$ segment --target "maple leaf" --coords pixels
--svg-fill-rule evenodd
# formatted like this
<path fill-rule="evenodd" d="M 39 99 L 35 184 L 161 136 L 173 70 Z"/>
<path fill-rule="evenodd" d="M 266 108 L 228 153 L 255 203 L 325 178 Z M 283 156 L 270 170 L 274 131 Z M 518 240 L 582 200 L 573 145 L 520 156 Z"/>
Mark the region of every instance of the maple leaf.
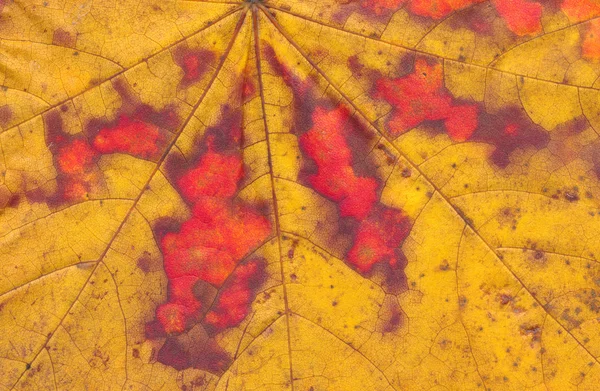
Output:
<path fill-rule="evenodd" d="M 0 388 L 8 390 L 388 390 L 595 390 L 600 379 L 600 265 L 600 4 L 594 0 L 326 0 L 314 2 L 295 0 L 141 0 L 73 2 L 24 2 L 0 0 L 0 254 Z"/>

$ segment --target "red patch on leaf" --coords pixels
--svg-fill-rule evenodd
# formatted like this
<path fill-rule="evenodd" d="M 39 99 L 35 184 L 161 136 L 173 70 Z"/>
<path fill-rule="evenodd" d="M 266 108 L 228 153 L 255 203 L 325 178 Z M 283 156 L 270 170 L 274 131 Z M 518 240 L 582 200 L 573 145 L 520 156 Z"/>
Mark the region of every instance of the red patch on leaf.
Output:
<path fill-rule="evenodd" d="M 410 231 L 411 221 L 401 210 L 387 207 L 378 202 L 382 183 L 377 176 L 377 168 L 369 156 L 370 150 L 368 144 L 372 135 L 342 104 L 333 106 L 329 101 L 314 99 L 314 84 L 311 79 L 303 80 L 294 75 L 292 71 L 278 60 L 272 48 L 265 47 L 264 54 L 274 70 L 281 75 L 294 94 L 294 109 L 293 131 L 298 135 L 300 147 L 306 159 L 299 179 L 305 182 L 321 195 L 337 204 L 340 217 L 341 235 L 350 236 L 352 240 L 345 252 L 345 261 L 362 275 L 369 276 L 379 269 L 386 277 L 386 290 L 400 290 L 406 288 L 406 278 L 404 271 L 406 261 L 400 247 Z"/>
<path fill-rule="evenodd" d="M 85 199 L 91 188 L 90 183 L 97 180 L 99 174 L 95 165 L 99 157 L 98 153 L 90 147 L 88 140 L 82 135 L 70 135 L 63 130 L 64 124 L 59 112 L 55 110 L 50 112 L 44 116 L 46 131 L 46 142 L 54 157 L 54 161 L 57 173 L 58 190 L 47 200 L 52 206 L 65 202 L 79 201 Z M 39 197 L 35 197 L 30 201 L 39 201 Z"/>
<path fill-rule="evenodd" d="M 395 79 L 379 78 L 375 87 L 376 91 L 374 97 L 384 99 L 393 106 L 391 117 L 387 123 L 389 131 L 392 135 L 399 135 L 417 126 L 425 121 L 442 121 L 448 134 L 454 141 L 463 141 L 469 139 L 477 127 L 477 106 L 472 104 L 465 104 L 457 102 L 443 86 L 443 69 L 441 64 L 429 65 L 425 59 L 416 59 L 414 73 Z"/>
<path fill-rule="evenodd" d="M 356 269 L 362 273 L 366 273 L 370 272 L 374 264 L 383 262 L 388 264 L 393 269 L 405 266 L 406 260 L 399 246 L 409 234 L 411 226 L 410 220 L 399 210 L 382 206 L 378 206 L 369 217 L 361 222 L 357 231 L 354 244 L 347 256 L 350 263 L 356 267 Z"/>
<path fill-rule="evenodd" d="M 205 318 L 205 322 L 211 332 L 214 333 L 239 324 L 245 319 L 249 312 L 250 308 L 250 304 L 256 296 L 257 289 L 264 281 L 266 277 L 265 271 L 266 265 L 264 259 L 253 259 L 237 267 L 222 287 L 211 310 L 207 314 Z"/>
<path fill-rule="evenodd" d="M 115 121 L 110 121 L 97 118 L 88 122 L 85 133 L 72 135 L 64 131 L 64 126 L 60 111 L 66 112 L 70 108 L 64 104 L 59 110 L 54 110 L 45 115 L 46 142 L 53 155 L 57 172 L 58 190 L 46 200 L 53 205 L 78 201 L 86 199 L 93 186 L 101 182 L 102 174 L 96 167 L 97 160 L 104 154 L 123 153 L 145 159 L 158 160 L 165 148 L 170 135 L 168 131 L 177 127 L 180 121 L 173 109 L 168 107 L 160 112 L 149 106 L 138 102 L 132 97 L 121 81 L 116 81 L 114 87 L 124 101 Z M 46 199 L 36 193 L 30 201 L 39 202 Z"/>
<path fill-rule="evenodd" d="M 158 159 L 166 143 L 166 137 L 161 132 L 158 126 L 149 122 L 145 122 L 142 118 L 131 117 L 125 114 L 121 114 L 118 119 L 116 125 L 108 125 L 100 129 L 93 141 L 93 147 L 99 152 L 103 154 L 116 153 L 125 153 L 148 159 Z"/>
<path fill-rule="evenodd" d="M 541 3 L 527 0 L 494 0 L 493 2 L 499 15 L 503 18 L 508 28 L 514 33 L 519 36 L 533 35 L 542 31 L 541 17 L 543 9 Z"/>
<path fill-rule="evenodd" d="M 265 277 L 263 261 L 258 259 L 242 263 L 243 259 L 266 240 L 272 232 L 271 223 L 259 209 L 235 198 L 244 175 L 241 151 L 241 113 L 224 108 L 222 122 L 208 130 L 198 145 L 199 151 L 196 158 L 190 164 L 175 156 L 167 160 L 166 166 L 169 176 L 182 196 L 192 206 L 192 214 L 189 219 L 166 232 L 159 232 L 161 249 L 163 254 L 165 272 L 169 281 L 167 302 L 159 306 L 156 312 L 157 323 L 148 324 L 148 334 L 150 338 L 166 334 L 175 335 L 183 333 L 200 324 L 215 332 L 238 325 L 247 315 L 256 290 Z M 214 303 L 199 292 L 198 286 L 204 286 L 200 291 L 206 292 L 208 285 L 220 290 Z"/>
<path fill-rule="evenodd" d="M 455 99 L 443 84 L 443 70 L 440 64 L 429 65 L 425 59 L 416 59 L 413 72 L 396 79 L 389 79 L 373 73 L 376 80 L 373 93 L 374 98 L 382 98 L 392 105 L 391 118 L 387 121 L 388 131 L 393 135 L 398 135 L 424 123 L 432 124 L 435 129 L 441 129 L 455 142 L 475 141 L 490 144 L 495 147 L 490 156 L 490 160 L 496 165 L 503 168 L 509 164 L 511 153 L 520 148 L 531 148 L 541 149 L 549 143 L 549 134 L 538 125 L 533 123 L 523 110 L 514 106 L 505 108 L 496 113 L 487 113 L 480 103 L 464 103 Z"/>
<path fill-rule="evenodd" d="M 358 177 L 351 166 L 352 153 L 347 143 L 345 131 L 352 128 L 346 126 L 350 115 L 347 110 L 341 106 L 329 112 L 322 107 L 317 107 L 313 113 L 313 128 L 300 136 L 299 141 L 303 150 L 317 165 L 317 174 L 310 176 L 308 180 L 316 191 L 339 204 L 340 216 L 362 219 L 368 215 L 377 199 L 376 191 L 378 187 L 377 181 L 372 178 Z"/>

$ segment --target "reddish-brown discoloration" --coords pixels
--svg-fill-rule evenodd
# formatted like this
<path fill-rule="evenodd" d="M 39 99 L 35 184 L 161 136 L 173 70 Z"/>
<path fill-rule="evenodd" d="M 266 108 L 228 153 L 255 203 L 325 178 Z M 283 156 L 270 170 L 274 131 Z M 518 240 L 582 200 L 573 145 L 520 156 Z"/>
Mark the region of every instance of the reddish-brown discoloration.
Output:
<path fill-rule="evenodd" d="M 205 49 L 198 49 L 196 50 L 190 49 L 184 46 L 180 46 L 173 52 L 173 57 L 177 65 L 182 69 L 184 73 L 180 83 L 180 87 L 186 88 L 199 81 L 210 68 L 211 64 L 213 64 L 216 58 L 215 53 Z"/>
<path fill-rule="evenodd" d="M 596 0 L 563 0 L 560 7 L 564 14 L 573 22 L 579 22 L 591 19 L 595 17 L 600 16 L 600 3 Z"/>
<path fill-rule="evenodd" d="M 159 361 L 177 367 L 195 367 L 219 372 L 230 360 L 220 349 L 211 349 L 213 356 L 205 357 L 200 361 L 191 358 L 179 363 L 171 354 L 177 345 L 178 352 L 186 351 L 185 357 L 195 347 L 173 342 L 176 335 L 185 336 L 194 329 L 200 327 L 211 335 L 239 324 L 246 318 L 257 291 L 266 278 L 264 259 L 256 258 L 243 262 L 244 258 L 263 243 L 272 233 L 271 223 L 261 208 L 235 199 L 245 175 L 241 151 L 242 136 L 241 125 L 242 118 L 241 111 L 223 107 L 221 122 L 207 130 L 198 144 L 198 150 L 194 158 L 189 161 L 174 155 L 166 161 L 167 174 L 177 190 L 192 209 L 191 217 L 182 223 L 163 224 L 155 227 L 163 257 L 165 272 L 169 280 L 167 301 L 156 309 L 156 321 L 147 324 L 147 337 L 154 338 L 169 336 L 159 355 Z"/>
<path fill-rule="evenodd" d="M 310 79 L 302 80 L 277 59 L 272 48 L 266 47 L 263 53 L 277 73 L 281 75 L 294 94 L 294 113 L 293 130 L 298 135 L 300 147 L 306 159 L 300 178 L 320 194 L 337 204 L 341 222 L 341 234 L 351 237 L 352 241 L 346 250 L 345 257 L 347 263 L 363 275 L 368 276 L 377 271 L 383 272 L 386 277 L 386 290 L 397 290 L 405 288 L 406 283 L 403 271 L 406 261 L 400 247 L 407 236 L 411 226 L 410 219 L 401 210 L 387 207 L 378 202 L 382 185 L 375 166 L 370 160 L 368 143 L 372 136 L 342 104 L 334 105 L 327 101 L 315 99 L 314 83 Z"/>
<path fill-rule="evenodd" d="M 9 105 L 2 105 L 4 106 L 0 106 L 0 127 L 6 127 L 10 122 L 13 118 L 13 112 Z"/>
<path fill-rule="evenodd" d="M 54 31 L 53 38 L 53 42 L 52 40 L 53 45 L 61 46 L 65 47 L 74 48 L 76 44 L 76 39 L 71 33 L 61 28 L 59 28 Z"/>
<path fill-rule="evenodd" d="M 550 140 L 549 133 L 540 126 L 532 122 L 523 109 L 515 106 L 511 106 L 503 109 L 497 113 L 491 114 L 484 111 L 483 108 L 479 111 L 478 122 L 478 127 L 472 136 L 467 141 L 481 142 L 493 145 L 494 149 L 490 155 L 490 160 L 496 165 L 502 168 L 506 167 L 510 162 L 510 156 L 516 149 L 525 149 L 529 148 L 540 149 L 546 147 Z"/>

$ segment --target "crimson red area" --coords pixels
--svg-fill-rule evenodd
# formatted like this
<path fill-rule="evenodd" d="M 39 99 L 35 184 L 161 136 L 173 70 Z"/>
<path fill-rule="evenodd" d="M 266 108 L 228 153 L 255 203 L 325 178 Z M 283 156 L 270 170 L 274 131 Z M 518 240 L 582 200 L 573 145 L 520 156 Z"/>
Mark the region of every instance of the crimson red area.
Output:
<path fill-rule="evenodd" d="M 473 104 L 458 103 L 445 88 L 443 84 L 443 67 L 438 63 L 429 64 L 425 59 L 420 58 L 415 61 L 414 72 L 396 79 L 379 78 L 376 83 L 374 97 L 385 99 L 393 108 L 390 119 L 387 123 L 391 135 L 399 135 L 417 126 L 425 121 L 442 121 L 450 137 L 456 141 L 463 141 L 469 139 L 477 127 L 477 121 L 478 107 Z"/>
<path fill-rule="evenodd" d="M 335 109 L 327 111 L 322 107 L 317 107 L 313 113 L 313 128 L 300 136 L 299 141 L 303 150 L 316 164 L 318 168 L 317 174 L 310 176 L 309 181 L 315 190 L 330 199 L 338 203 L 341 216 L 362 219 L 366 217 L 377 200 L 377 192 L 378 184 L 375 179 L 357 176 L 351 166 L 352 152 L 348 146 L 345 132 L 352 127 L 347 126 L 350 114 L 345 108 L 341 106 Z"/>
<path fill-rule="evenodd" d="M 350 121 L 350 114 L 345 107 L 341 105 L 330 110 L 318 105 L 312 113 L 313 127 L 300 136 L 300 146 L 304 154 L 315 163 L 317 173 L 308 176 L 308 181 L 318 193 L 337 203 L 340 216 L 352 218 L 357 224 L 352 245 L 346 256 L 346 261 L 362 274 L 368 274 L 376 264 L 385 263 L 394 270 L 403 265 L 399 261 L 403 256 L 399 247 L 409 233 L 411 223 L 407 216 L 399 210 L 382 206 L 378 200 L 380 183 L 375 176 L 371 177 L 357 175 L 353 163 L 353 152 L 350 146 L 349 140 L 354 132 L 360 132 L 356 123 Z"/>
<path fill-rule="evenodd" d="M 140 119 L 128 116 L 127 114 L 121 114 L 118 119 L 117 123 L 113 126 L 109 125 L 101 129 L 95 137 L 93 141 L 93 146 L 95 150 L 102 154 L 117 153 L 125 153 L 148 159 L 157 159 L 161 154 L 166 142 L 166 138 L 158 126 Z"/>
<path fill-rule="evenodd" d="M 180 121 L 174 109 L 170 107 L 158 111 L 146 104 L 142 104 L 131 94 L 124 81 L 119 79 L 112 83 L 123 102 L 115 120 L 109 122 L 104 118 L 93 118 L 87 123 L 83 132 L 72 134 L 64 129 L 62 114 L 69 111 L 70 106 L 65 105 L 44 115 L 46 135 L 46 143 L 53 156 L 57 174 L 58 190 L 48 197 L 38 190 L 29 197 L 32 202 L 47 202 L 53 205 L 86 200 L 93 186 L 99 185 L 102 180 L 102 174 L 95 165 L 103 154 L 124 153 L 137 157 L 157 161 L 164 151 L 170 136 L 170 131 L 176 129 Z"/>
<path fill-rule="evenodd" d="M 264 279 L 264 267 L 261 260 L 242 261 L 272 234 L 271 222 L 259 208 L 235 199 L 245 175 L 241 151 L 241 112 L 224 108 L 222 122 L 208 129 L 198 144 L 198 155 L 189 163 L 175 156 L 166 163 L 168 175 L 183 198 L 191 207 L 191 217 L 161 235 L 160 244 L 165 272 L 169 281 L 167 302 L 157 307 L 156 316 L 159 325 L 152 324 L 150 335 L 179 335 L 199 324 L 214 332 L 237 325 L 246 317 L 257 288 Z M 214 303 L 199 293 L 197 288 L 202 284 L 206 288 L 206 283 L 220 291 Z"/>
<path fill-rule="evenodd" d="M 212 308 L 207 314 L 205 318 L 205 322 L 213 334 L 214 333 L 239 324 L 245 319 L 249 312 L 249 305 L 254 299 L 256 295 L 256 287 L 261 285 L 266 275 L 265 271 L 266 265 L 264 259 L 253 259 L 243 264 L 241 264 L 237 267 L 223 286 Z"/>

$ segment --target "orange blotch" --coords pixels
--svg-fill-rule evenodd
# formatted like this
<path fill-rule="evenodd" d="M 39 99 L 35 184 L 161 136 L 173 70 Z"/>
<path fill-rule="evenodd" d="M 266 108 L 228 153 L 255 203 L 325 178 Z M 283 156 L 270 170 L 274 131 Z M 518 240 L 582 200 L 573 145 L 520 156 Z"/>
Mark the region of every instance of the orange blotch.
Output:
<path fill-rule="evenodd" d="M 76 139 L 59 149 L 57 159 L 59 170 L 66 174 L 75 175 L 80 175 L 89 171 L 92 167 L 97 154 L 89 145 L 86 139 L 80 138 L 81 139 Z"/>
<path fill-rule="evenodd" d="M 582 48 L 582 57 L 592 60 L 600 60 L 600 20 L 596 19 L 596 20 L 591 21 L 584 31 L 583 37 Z"/>
<path fill-rule="evenodd" d="M 153 159 L 157 159 L 166 140 L 164 136 L 156 125 L 133 118 L 123 114 L 119 116 L 117 125 L 102 128 L 93 140 L 93 145 L 96 150 L 103 154 L 114 153 L 126 153 L 144 158 Z"/>
<path fill-rule="evenodd" d="M 429 65 L 425 59 L 418 59 L 415 63 L 415 69 L 413 73 L 393 80 L 382 78 L 377 81 L 375 97 L 384 99 L 393 106 L 392 117 L 388 122 L 389 131 L 394 135 L 403 133 L 417 126 L 425 121 L 443 121 L 446 131 L 454 141 L 463 141 L 469 139 L 477 127 L 477 105 L 457 104 L 454 99 L 447 91 L 443 85 L 443 67 L 439 64 Z"/>
<path fill-rule="evenodd" d="M 526 0 L 494 0 L 493 2 L 499 15 L 503 18 L 509 29 L 516 34 L 520 36 L 531 35 L 541 32 L 542 28 L 541 19 L 543 8 L 541 4 L 537 2 L 533 2 Z"/>
<path fill-rule="evenodd" d="M 250 311 L 250 306 L 256 295 L 256 286 L 260 284 L 265 278 L 265 265 L 263 260 L 254 260 L 238 266 L 224 286 L 221 291 L 212 310 L 208 312 L 205 318 L 205 323 L 213 328 L 213 332 L 240 324 Z"/>
<path fill-rule="evenodd" d="M 318 168 L 317 174 L 309 176 L 309 181 L 315 190 L 334 201 L 339 203 L 341 217 L 353 217 L 359 219 L 365 218 L 378 198 L 376 192 L 378 185 L 374 179 L 357 176 L 351 166 L 352 154 L 347 144 L 344 133 L 345 125 L 349 117 L 347 110 L 342 107 L 329 111 L 321 107 L 317 107 L 313 113 L 313 128 L 300 137 L 300 145 L 308 156 L 314 160 Z"/>
<path fill-rule="evenodd" d="M 564 0 L 561 6 L 561 9 L 567 16 L 572 22 L 578 22 L 590 19 L 595 17 L 600 16 L 600 3 L 596 0 Z"/>

